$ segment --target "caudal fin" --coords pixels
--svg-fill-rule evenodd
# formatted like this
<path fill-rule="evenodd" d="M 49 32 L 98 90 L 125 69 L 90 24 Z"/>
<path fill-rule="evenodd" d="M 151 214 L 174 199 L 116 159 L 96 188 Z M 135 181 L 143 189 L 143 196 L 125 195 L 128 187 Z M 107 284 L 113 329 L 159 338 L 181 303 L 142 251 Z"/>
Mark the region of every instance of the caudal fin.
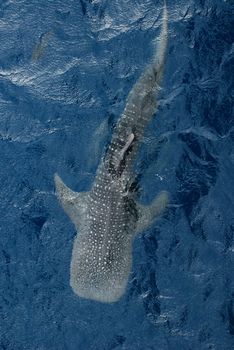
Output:
<path fill-rule="evenodd" d="M 160 85 L 162 78 L 166 55 L 168 39 L 168 14 L 166 4 L 164 1 L 163 15 L 162 28 L 155 49 L 155 54 L 151 62 L 146 67 L 142 74 L 128 95 L 126 107 L 123 113 L 123 118 L 120 119 L 119 126 L 121 128 L 122 124 L 127 124 L 135 130 L 136 138 L 140 139 L 144 131 L 145 127 L 155 112 L 157 107 L 157 97 L 160 90 Z"/>
<path fill-rule="evenodd" d="M 166 1 L 164 1 L 163 15 L 162 22 L 162 27 L 161 32 L 159 38 L 157 38 L 156 50 L 155 51 L 156 53 L 154 59 L 154 63 L 156 71 L 160 71 L 162 70 L 164 65 L 167 48 L 168 38 L 168 13 L 166 3 Z"/>

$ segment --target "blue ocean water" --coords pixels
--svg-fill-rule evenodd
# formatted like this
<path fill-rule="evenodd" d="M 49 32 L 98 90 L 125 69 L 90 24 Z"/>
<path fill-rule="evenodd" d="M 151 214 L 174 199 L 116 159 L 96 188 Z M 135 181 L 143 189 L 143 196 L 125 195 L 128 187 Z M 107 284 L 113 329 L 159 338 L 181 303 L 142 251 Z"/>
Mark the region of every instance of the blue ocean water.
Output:
<path fill-rule="evenodd" d="M 140 152 L 136 167 L 139 172 L 140 195 L 142 202 L 150 202 L 161 189 L 170 191 L 171 202 L 168 210 L 152 227 L 136 238 L 134 245 L 134 262 L 126 293 L 117 303 L 103 304 L 78 298 L 69 287 L 69 266 L 75 229 L 63 211 L 55 195 L 53 177 L 57 171 L 67 184 L 76 191 L 88 190 L 92 184 L 98 164 L 111 136 L 113 126 L 123 110 L 127 95 L 153 54 L 155 39 L 159 36 L 163 2 L 150 0 L 79 0 L 75 1 L 47 0 L 1 0 L 0 9 L 0 212 L 0 350 L 137 350 L 231 350 L 234 346 L 234 178 L 233 49 L 234 28 L 233 21 L 234 4 L 232 0 L 188 0 L 168 1 L 170 37 L 164 79 L 157 113 L 146 132 L 144 143 Z"/>

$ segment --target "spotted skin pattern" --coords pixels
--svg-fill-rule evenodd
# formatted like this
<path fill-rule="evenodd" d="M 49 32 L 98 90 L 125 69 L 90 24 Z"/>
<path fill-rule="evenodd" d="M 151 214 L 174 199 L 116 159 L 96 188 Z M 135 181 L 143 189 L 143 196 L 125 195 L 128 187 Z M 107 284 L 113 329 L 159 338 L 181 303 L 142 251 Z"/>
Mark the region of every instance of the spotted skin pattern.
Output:
<path fill-rule="evenodd" d="M 131 186 L 134 179 L 133 166 L 138 148 L 146 126 L 155 112 L 157 104 L 156 98 L 159 90 L 159 86 L 162 76 L 166 50 L 167 38 L 167 10 L 165 4 L 163 14 L 163 21 L 158 50 L 153 61 L 145 70 L 133 88 L 128 97 L 125 109 L 115 128 L 110 145 L 98 169 L 94 183 L 90 191 L 86 193 L 75 193 L 65 185 L 56 173 L 55 177 L 56 193 L 65 211 L 74 223 L 78 232 L 74 242 L 70 270 L 70 284 L 74 292 L 81 297 L 107 303 L 118 301 L 125 291 L 132 264 L 132 244 L 136 234 L 149 226 L 152 222 L 164 209 L 168 202 L 168 192 L 161 192 L 151 204 L 145 207 L 137 203 L 131 190 Z"/>

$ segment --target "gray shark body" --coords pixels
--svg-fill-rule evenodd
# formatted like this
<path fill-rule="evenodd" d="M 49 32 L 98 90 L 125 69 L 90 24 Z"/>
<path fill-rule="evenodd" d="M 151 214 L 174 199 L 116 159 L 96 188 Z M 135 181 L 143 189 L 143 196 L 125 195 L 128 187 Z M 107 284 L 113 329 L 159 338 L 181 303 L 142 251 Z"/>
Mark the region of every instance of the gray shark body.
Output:
<path fill-rule="evenodd" d="M 57 174 L 55 176 L 56 192 L 64 209 L 75 225 L 78 232 L 74 242 L 70 271 L 70 284 L 75 293 L 81 297 L 103 302 L 116 302 L 123 294 L 127 284 L 132 262 L 132 244 L 136 233 L 144 230 L 165 207 L 168 201 L 168 196 L 166 192 L 161 192 L 151 205 L 145 207 L 137 203 L 131 188 L 134 179 L 133 167 L 139 145 L 142 139 L 145 128 L 155 112 L 157 104 L 156 100 L 163 71 L 167 40 L 167 13 L 166 6 L 164 6 L 162 30 L 157 52 L 152 62 L 145 70 L 133 88 L 128 97 L 125 109 L 115 128 L 110 145 L 98 168 L 94 183 L 90 191 L 78 193 L 72 191 L 65 185 Z"/>

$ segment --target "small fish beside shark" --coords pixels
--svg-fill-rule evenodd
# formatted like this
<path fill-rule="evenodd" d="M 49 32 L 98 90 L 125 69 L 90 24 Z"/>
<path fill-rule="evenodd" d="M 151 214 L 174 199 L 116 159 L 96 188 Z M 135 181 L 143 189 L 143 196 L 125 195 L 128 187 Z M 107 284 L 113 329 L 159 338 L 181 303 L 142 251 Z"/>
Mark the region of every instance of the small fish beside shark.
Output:
<path fill-rule="evenodd" d="M 65 185 L 59 176 L 55 174 L 56 193 L 64 210 L 73 222 L 78 232 L 74 242 L 70 270 L 70 284 L 74 292 L 81 297 L 106 303 L 115 302 L 124 294 L 132 264 L 132 245 L 137 233 L 141 232 L 149 226 L 157 216 L 161 214 L 168 202 L 168 194 L 164 191 L 160 193 L 148 207 L 137 203 L 135 194 L 131 189 L 135 177 L 133 169 L 138 149 L 143 137 L 144 131 L 156 110 L 157 104 L 157 96 L 160 89 L 159 85 L 162 79 L 167 45 L 168 31 L 168 20 L 166 4 L 164 5 L 163 16 L 163 23 L 156 54 L 152 61 L 147 67 L 129 94 L 125 108 L 114 130 L 109 147 L 98 168 L 95 180 L 90 192 L 74 192 Z"/>

